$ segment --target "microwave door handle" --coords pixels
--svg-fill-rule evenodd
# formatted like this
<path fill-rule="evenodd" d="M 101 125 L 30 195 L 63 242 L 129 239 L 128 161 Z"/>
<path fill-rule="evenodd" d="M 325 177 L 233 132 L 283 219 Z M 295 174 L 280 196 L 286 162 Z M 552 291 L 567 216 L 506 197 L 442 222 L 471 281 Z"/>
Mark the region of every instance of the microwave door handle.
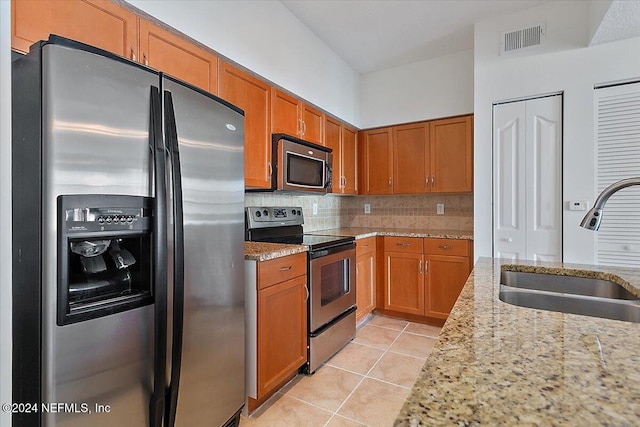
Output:
<path fill-rule="evenodd" d="M 331 177 L 332 172 L 331 168 L 329 164 L 325 162 L 325 181 L 324 188 L 327 189 L 331 187 L 332 183 L 332 175 Z"/>

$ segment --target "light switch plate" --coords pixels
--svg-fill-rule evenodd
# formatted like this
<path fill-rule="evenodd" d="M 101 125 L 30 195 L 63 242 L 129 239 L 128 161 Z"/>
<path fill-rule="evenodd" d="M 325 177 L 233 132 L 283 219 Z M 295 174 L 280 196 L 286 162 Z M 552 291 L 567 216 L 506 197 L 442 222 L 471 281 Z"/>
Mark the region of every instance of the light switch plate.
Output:
<path fill-rule="evenodd" d="M 437 209 L 436 213 L 439 215 L 444 215 L 444 204 L 440 203 L 437 204 Z"/>
<path fill-rule="evenodd" d="M 569 201 L 569 210 L 574 211 L 586 211 L 587 209 L 587 201 L 585 200 L 573 200 Z"/>
<path fill-rule="evenodd" d="M 318 205 L 317 203 L 313 203 L 312 208 L 312 213 L 313 215 L 317 215 L 318 213 Z"/>
<path fill-rule="evenodd" d="M 364 213 L 366 214 L 370 214 L 371 212 L 371 205 L 367 203 L 365 204 L 364 205 Z"/>

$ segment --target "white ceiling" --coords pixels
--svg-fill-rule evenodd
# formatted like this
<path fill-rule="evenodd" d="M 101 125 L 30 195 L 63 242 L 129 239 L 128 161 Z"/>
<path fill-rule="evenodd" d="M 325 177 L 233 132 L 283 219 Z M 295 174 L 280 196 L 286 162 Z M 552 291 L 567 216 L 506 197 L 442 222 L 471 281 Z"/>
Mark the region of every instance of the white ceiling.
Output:
<path fill-rule="evenodd" d="M 473 24 L 497 15 L 505 14 L 540 5 L 546 2 L 541 0 L 333 0 L 280 0 L 290 11 L 356 71 L 363 74 L 461 51 L 472 49 L 474 32 Z"/>

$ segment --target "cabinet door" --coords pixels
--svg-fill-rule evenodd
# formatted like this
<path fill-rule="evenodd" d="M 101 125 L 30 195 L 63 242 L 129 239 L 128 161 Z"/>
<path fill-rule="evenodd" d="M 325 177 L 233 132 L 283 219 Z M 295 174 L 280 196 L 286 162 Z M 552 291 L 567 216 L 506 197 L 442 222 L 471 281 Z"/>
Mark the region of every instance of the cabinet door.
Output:
<path fill-rule="evenodd" d="M 321 145 L 325 145 L 324 136 L 324 132 L 325 114 L 321 111 L 313 107 L 306 104 L 302 104 L 301 109 L 302 131 L 300 134 L 301 138 L 307 141 Z"/>
<path fill-rule="evenodd" d="M 306 346 L 307 340 L 307 318 L 306 287 L 307 279 L 305 275 L 272 286 L 258 291 L 258 399 L 264 396 L 271 391 L 306 362 L 307 356 Z"/>
<path fill-rule="evenodd" d="M 325 143 L 326 147 L 332 149 L 332 192 L 338 194 L 343 193 L 343 171 L 341 141 L 341 122 L 328 116 L 325 119 Z"/>
<path fill-rule="evenodd" d="M 342 130 L 342 135 L 341 154 L 342 158 L 341 162 L 343 181 L 343 187 L 342 192 L 345 194 L 357 194 L 358 189 L 357 182 L 357 130 L 353 128 L 343 125 Z"/>
<path fill-rule="evenodd" d="M 418 194 L 428 192 L 430 187 L 429 176 L 429 124 L 425 122 L 413 124 L 393 127 L 393 194 Z"/>
<path fill-rule="evenodd" d="M 356 313 L 356 321 L 360 320 L 375 308 L 376 249 L 375 237 L 363 239 L 356 242 L 356 304 L 357 308 Z"/>
<path fill-rule="evenodd" d="M 245 114 L 244 141 L 245 155 L 245 186 L 252 188 L 271 188 L 271 153 L 270 116 L 270 85 L 259 79 L 223 61 L 220 61 L 219 84 L 219 91 L 220 97 L 244 110 Z"/>
<path fill-rule="evenodd" d="M 144 19 L 140 19 L 140 62 L 151 67 L 164 72 L 169 75 L 189 83 L 211 93 L 217 94 L 217 57 L 207 51 L 196 46 L 162 28 L 155 25 Z"/>
<path fill-rule="evenodd" d="M 453 192 L 473 192 L 473 146 L 472 139 L 473 125 L 471 116 L 439 120 L 430 122 L 430 149 L 432 184 L 431 191 L 440 193 Z"/>
<path fill-rule="evenodd" d="M 299 103 L 298 99 L 275 88 L 271 89 L 271 133 L 282 133 L 298 137 L 302 128 L 299 111 Z"/>
<path fill-rule="evenodd" d="M 469 257 L 452 256 L 430 255 L 425 258 L 426 280 L 428 284 L 428 293 L 426 297 L 426 315 L 432 317 L 446 319 L 455 303 L 469 275 Z"/>
<path fill-rule="evenodd" d="M 385 252 L 385 296 L 384 309 L 412 314 L 425 315 L 424 304 L 425 299 L 424 292 L 423 256 L 422 253 Z"/>
<path fill-rule="evenodd" d="M 361 194 L 392 194 L 392 167 L 393 163 L 392 158 L 393 154 L 392 149 L 392 133 L 391 128 L 381 128 L 360 133 L 361 137 L 359 147 L 360 171 L 359 175 L 360 179 L 359 186 Z"/>
<path fill-rule="evenodd" d="M 136 16 L 131 12 L 118 6 L 114 2 L 107 0 L 46 0 L 36 1 L 12 0 L 11 8 L 12 12 L 12 49 L 22 52 L 27 53 L 31 45 L 37 41 L 47 39 L 50 34 L 56 34 L 94 46 L 131 59 L 136 59 L 138 54 L 137 43 Z"/>

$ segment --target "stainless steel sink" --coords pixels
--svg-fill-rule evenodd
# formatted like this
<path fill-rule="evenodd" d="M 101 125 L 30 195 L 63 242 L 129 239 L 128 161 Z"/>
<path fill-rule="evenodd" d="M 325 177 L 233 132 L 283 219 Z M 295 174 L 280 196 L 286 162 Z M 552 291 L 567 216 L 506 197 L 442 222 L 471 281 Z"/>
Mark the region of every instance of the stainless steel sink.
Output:
<path fill-rule="evenodd" d="M 532 308 L 569 313 L 640 323 L 640 298 L 618 284 L 606 280 L 539 273 L 505 271 L 501 272 L 499 299 L 510 304 Z"/>

